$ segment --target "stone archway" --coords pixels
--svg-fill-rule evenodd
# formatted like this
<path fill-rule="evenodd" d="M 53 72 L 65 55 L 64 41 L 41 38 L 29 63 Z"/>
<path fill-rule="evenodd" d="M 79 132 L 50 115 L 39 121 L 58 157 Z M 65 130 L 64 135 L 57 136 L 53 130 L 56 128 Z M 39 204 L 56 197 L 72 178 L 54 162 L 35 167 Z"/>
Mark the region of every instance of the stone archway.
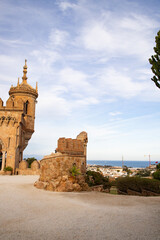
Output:
<path fill-rule="evenodd" d="M 6 163 L 5 164 L 6 160 L 6 151 L 4 150 L 5 148 L 3 143 L 1 139 L 0 140 L 0 171 L 3 171 Z"/>

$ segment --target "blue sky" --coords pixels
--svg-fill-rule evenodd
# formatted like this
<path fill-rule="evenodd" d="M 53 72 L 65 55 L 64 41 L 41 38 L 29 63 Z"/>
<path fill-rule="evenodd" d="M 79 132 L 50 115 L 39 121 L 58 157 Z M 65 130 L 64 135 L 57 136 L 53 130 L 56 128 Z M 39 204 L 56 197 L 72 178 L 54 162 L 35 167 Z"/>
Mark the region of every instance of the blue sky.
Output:
<path fill-rule="evenodd" d="M 35 132 L 25 151 L 25 155 L 45 155 L 55 151 L 58 137 L 70 137 L 74 138 L 83 130 L 88 132 L 89 141 L 88 146 L 88 160 L 118 160 L 124 155 L 124 160 L 149 160 L 144 155 L 151 154 L 151 160 L 160 160 L 159 144 L 160 140 L 160 106 L 160 91 L 151 80 L 152 75 L 148 58 L 152 55 L 155 44 L 155 36 L 160 28 L 160 2 L 155 0 L 150 1 L 112 0 L 78 0 L 73 1 L 53 0 L 0 0 L 0 95 L 5 103 L 11 84 L 16 85 L 18 77 L 22 77 L 24 60 L 28 60 L 28 83 L 34 86 L 38 80 L 39 95 L 36 112 Z"/>

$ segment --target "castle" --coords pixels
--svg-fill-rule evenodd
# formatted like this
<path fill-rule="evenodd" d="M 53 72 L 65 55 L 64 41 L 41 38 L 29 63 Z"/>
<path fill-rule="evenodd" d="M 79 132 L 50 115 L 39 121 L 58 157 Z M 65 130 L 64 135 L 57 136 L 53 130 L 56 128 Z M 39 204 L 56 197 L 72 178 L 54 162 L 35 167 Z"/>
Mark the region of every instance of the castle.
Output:
<path fill-rule="evenodd" d="M 16 87 L 11 86 L 9 93 L 9 98 L 6 102 L 6 106 L 3 106 L 3 102 L 0 97 L 0 170 L 3 171 L 5 167 L 9 166 L 13 168 L 13 174 L 15 171 L 15 169 L 19 167 L 19 163 L 23 160 L 23 152 L 27 145 L 31 137 L 34 132 L 35 110 L 36 101 L 38 94 L 37 83 L 36 86 L 36 90 L 27 83 L 27 60 L 25 60 L 25 64 L 23 68 L 23 72 L 22 83 L 19 83 L 19 79 Z"/>

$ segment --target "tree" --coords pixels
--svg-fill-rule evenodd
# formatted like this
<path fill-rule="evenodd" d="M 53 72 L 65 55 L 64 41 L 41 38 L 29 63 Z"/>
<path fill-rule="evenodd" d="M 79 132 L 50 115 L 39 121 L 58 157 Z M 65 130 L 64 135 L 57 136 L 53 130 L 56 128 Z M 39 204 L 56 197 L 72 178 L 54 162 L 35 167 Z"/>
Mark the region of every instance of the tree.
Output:
<path fill-rule="evenodd" d="M 153 48 L 155 52 L 155 55 L 152 55 L 150 59 L 149 57 L 149 61 L 152 66 L 151 69 L 154 75 L 152 79 L 151 77 L 152 82 L 153 80 L 155 84 L 159 89 L 160 87 L 160 30 L 157 34 L 156 38 L 155 36 L 156 47 Z"/>
<path fill-rule="evenodd" d="M 160 180 L 160 170 L 157 170 L 157 171 L 153 173 L 153 178 L 159 180 Z"/>
<path fill-rule="evenodd" d="M 28 162 L 28 168 L 31 168 L 31 165 L 33 161 L 38 160 L 36 158 L 33 157 L 29 158 L 26 159 L 25 157 L 24 160 Z"/>
<path fill-rule="evenodd" d="M 156 165 L 157 170 L 160 170 L 160 163 Z"/>

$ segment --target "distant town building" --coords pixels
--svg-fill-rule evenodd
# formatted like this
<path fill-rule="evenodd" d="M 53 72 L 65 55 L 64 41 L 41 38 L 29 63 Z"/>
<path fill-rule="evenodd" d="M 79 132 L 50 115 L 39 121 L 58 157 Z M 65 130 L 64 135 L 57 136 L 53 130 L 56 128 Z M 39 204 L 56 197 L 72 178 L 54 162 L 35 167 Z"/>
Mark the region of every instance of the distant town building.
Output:
<path fill-rule="evenodd" d="M 0 170 L 3 171 L 5 167 L 9 166 L 13 168 L 13 174 L 15 171 L 15 169 L 19 167 L 19 163 L 23 160 L 23 152 L 27 145 L 34 131 L 35 114 L 35 110 L 36 100 L 38 96 L 37 84 L 35 89 L 27 83 L 27 60 L 25 60 L 25 64 L 23 68 L 23 72 L 22 83 L 19 82 L 19 79 L 16 87 L 11 86 L 9 93 L 9 98 L 6 103 L 6 106 L 3 106 L 3 102 L 0 97 Z"/>

